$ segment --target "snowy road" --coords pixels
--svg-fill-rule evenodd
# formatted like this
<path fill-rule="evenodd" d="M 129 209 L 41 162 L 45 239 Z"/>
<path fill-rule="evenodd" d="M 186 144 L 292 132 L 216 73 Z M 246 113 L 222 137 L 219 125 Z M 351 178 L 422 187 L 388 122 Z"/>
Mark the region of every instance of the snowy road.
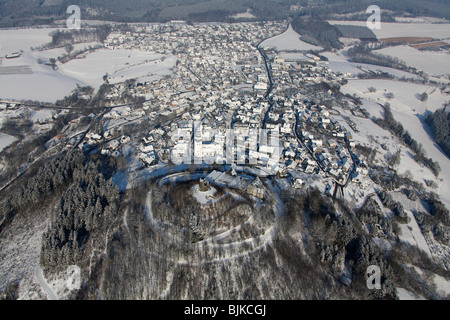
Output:
<path fill-rule="evenodd" d="M 50 287 L 47 283 L 43 276 L 42 269 L 38 266 L 35 271 L 35 278 L 41 287 L 43 291 L 47 296 L 48 300 L 58 300 L 58 298 L 57 296 Z"/>

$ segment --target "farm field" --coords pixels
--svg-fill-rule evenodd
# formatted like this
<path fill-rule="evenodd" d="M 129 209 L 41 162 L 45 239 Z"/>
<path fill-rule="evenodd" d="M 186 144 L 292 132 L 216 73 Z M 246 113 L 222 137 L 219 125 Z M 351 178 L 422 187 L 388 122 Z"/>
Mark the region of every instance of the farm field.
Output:
<path fill-rule="evenodd" d="M 419 76 L 411 73 L 400 70 L 387 67 L 361 63 L 355 63 L 348 61 L 345 55 L 345 49 L 341 50 L 336 52 L 325 52 L 321 54 L 328 59 L 328 66 L 332 71 L 336 72 L 340 72 L 344 74 L 348 73 L 353 76 L 357 76 L 359 74 L 378 72 L 386 73 L 393 76 L 397 78 L 420 79 Z"/>
<path fill-rule="evenodd" d="M 387 43 L 392 45 L 401 43 L 402 45 L 393 46 L 373 51 L 373 52 L 397 58 L 405 62 L 408 66 L 413 67 L 432 76 L 442 77 L 450 73 L 450 56 L 448 52 L 420 51 L 419 48 L 436 47 L 443 46 L 449 44 L 450 32 L 450 23 L 390 23 L 381 21 L 381 29 L 375 29 L 373 30 L 379 41 Z M 334 21 L 330 20 L 329 23 L 333 25 L 347 25 L 366 26 L 366 22 L 362 21 Z M 331 64 L 332 67 L 339 71 L 346 66 L 342 64 Z M 357 71 L 348 65 L 349 73 L 355 74 Z M 348 44 L 352 43 L 351 39 L 342 39 Z M 330 52 L 329 55 L 334 55 Z"/>
<path fill-rule="evenodd" d="M 374 29 L 373 31 L 378 39 L 386 38 L 399 37 L 430 37 L 442 39 L 450 38 L 450 23 L 441 23 L 437 24 L 429 23 L 407 23 L 387 22 L 383 22 L 383 16 L 381 16 L 381 29 Z M 330 20 L 329 23 L 333 25 L 335 24 L 342 25 L 351 25 L 366 26 L 366 21 L 336 21 Z"/>
<path fill-rule="evenodd" d="M 153 80 L 155 76 L 161 77 L 172 72 L 169 69 L 175 65 L 177 59 L 173 56 L 165 56 L 158 54 L 136 50 L 130 50 L 120 49 L 116 50 L 102 49 L 87 55 L 85 59 L 73 60 L 61 66 L 60 67 L 61 74 L 81 81 L 85 84 L 97 88 L 103 83 L 103 76 L 107 74 L 109 83 L 115 83 L 122 82 L 128 79 L 137 78 L 141 81 Z"/>
<path fill-rule="evenodd" d="M 426 41 L 430 41 L 434 39 L 431 37 L 391 37 L 389 38 L 381 38 L 378 40 L 388 44 L 403 43 L 409 43 L 411 44 L 418 43 Z"/>
<path fill-rule="evenodd" d="M 57 29 L 43 28 L 30 28 L 32 29 L 3 30 L 0 34 L 0 58 L 17 51 L 22 53 L 20 57 L 12 59 L 3 59 L 0 68 L 0 99 L 33 100 L 45 102 L 54 102 L 71 93 L 78 85 L 83 86 L 89 85 L 97 89 L 103 82 L 103 76 L 108 74 L 110 83 L 117 83 L 133 78 L 137 78 L 141 81 L 154 80 L 171 73 L 170 68 L 174 67 L 177 60 L 175 56 L 167 56 L 136 50 L 114 50 L 100 49 L 95 52 L 86 54 L 84 59 L 76 59 L 64 64 L 57 63 L 57 69 L 39 62 L 48 62 L 50 58 L 56 58 L 65 54 L 65 48 L 60 48 L 38 51 L 31 50 L 32 47 L 36 48 L 51 41 L 50 31 Z M 74 44 L 74 50 L 79 50 L 100 45 L 96 42 Z"/>

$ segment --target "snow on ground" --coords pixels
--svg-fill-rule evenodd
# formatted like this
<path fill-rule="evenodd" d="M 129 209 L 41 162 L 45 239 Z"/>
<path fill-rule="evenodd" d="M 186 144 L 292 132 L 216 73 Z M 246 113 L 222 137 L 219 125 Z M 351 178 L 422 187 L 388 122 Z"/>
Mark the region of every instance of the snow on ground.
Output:
<path fill-rule="evenodd" d="M 435 87 L 419 84 L 389 80 L 349 80 L 348 84 L 342 87 L 341 90 L 344 94 L 356 95 L 373 102 L 378 102 L 382 104 L 389 101 L 395 120 L 401 122 L 405 130 L 409 132 L 414 139 L 423 146 L 427 156 L 438 162 L 441 168 L 439 179 L 435 179 L 439 186 L 435 191 L 448 208 L 450 208 L 450 160 L 435 143 L 429 128 L 424 122 L 424 114 L 428 111 L 433 112 L 442 107 L 444 103 L 448 100 L 448 96 Z M 423 179 L 428 179 L 433 178 L 428 169 L 423 168 L 425 173 L 423 177 L 417 170 L 410 170 L 413 174 L 415 179 L 423 182 Z M 422 102 L 416 97 L 423 92 L 427 92 L 429 97 L 426 102 Z M 401 163 L 399 169 L 400 173 L 410 169 Z M 389 92 L 394 93 L 394 98 L 389 99 L 384 96 Z M 372 93 L 368 92 L 368 87 L 374 87 L 378 90 Z"/>
<path fill-rule="evenodd" d="M 0 98 L 7 99 L 24 100 L 37 100 L 43 102 L 53 102 L 62 98 L 76 88 L 77 84 L 83 85 L 83 82 L 77 80 L 63 75 L 57 70 L 53 70 L 52 67 L 38 63 L 33 53 L 25 52 L 22 57 L 15 59 L 3 59 L 2 67 L 23 65 L 30 66 L 33 72 L 30 74 L 16 74 L 0 75 Z"/>
<path fill-rule="evenodd" d="M 352 135 L 355 141 L 362 145 L 373 146 L 374 139 L 379 143 L 391 143 L 392 141 L 392 146 L 395 146 L 395 142 L 390 140 L 392 140 L 392 135 L 388 132 L 377 125 L 371 120 L 366 118 L 362 118 L 353 116 L 349 110 L 340 110 L 341 116 L 332 115 L 331 117 L 339 121 L 339 124 L 346 128 Z M 343 117 L 349 117 L 355 123 L 357 128 L 360 132 L 355 132 L 345 120 Z M 378 108 L 375 110 L 379 110 Z"/>
<path fill-rule="evenodd" d="M 374 52 L 398 58 L 404 61 L 409 66 L 414 67 L 427 73 L 438 76 L 447 75 L 450 73 L 450 54 L 445 52 L 421 51 L 409 46 L 405 45 L 399 46 L 392 46 L 378 50 L 375 50 Z M 450 29 L 449 32 L 450 35 Z"/>
<path fill-rule="evenodd" d="M 251 18 L 255 18 L 257 17 L 252 14 L 252 11 L 249 7 L 246 12 L 237 13 L 237 14 L 230 16 L 230 18 L 238 19 L 243 18 L 247 18 L 247 19 Z"/>
<path fill-rule="evenodd" d="M 399 239 L 404 242 L 412 245 L 417 247 L 428 254 L 430 258 L 432 255 L 430 251 L 426 241 L 414 217 L 414 216 L 410 210 L 408 209 L 407 214 L 410 220 L 408 224 L 400 224 L 400 230 Z"/>
<path fill-rule="evenodd" d="M 54 114 L 55 116 L 56 112 L 57 111 L 51 110 L 46 109 L 44 110 L 32 111 L 32 115 L 30 116 L 29 120 L 33 122 L 44 122 L 47 120 L 51 120 Z"/>
<path fill-rule="evenodd" d="M 312 45 L 301 40 L 300 39 L 301 36 L 296 32 L 294 30 L 290 24 L 288 28 L 284 33 L 266 40 L 261 43 L 261 47 L 276 47 L 278 51 L 293 51 L 295 50 L 300 51 L 317 50 L 321 50 L 322 48 L 318 46 Z"/>
<path fill-rule="evenodd" d="M 61 73 L 69 77 L 77 79 L 97 89 L 103 82 L 103 75 L 108 74 L 109 83 L 115 83 L 122 82 L 128 79 L 137 78 L 141 81 L 146 81 L 146 77 L 151 77 L 156 75 L 161 77 L 171 73 L 170 68 L 175 66 L 177 58 L 174 56 L 168 56 L 137 50 L 130 50 L 120 49 L 116 50 L 102 49 L 87 55 L 85 59 L 77 59 L 60 66 Z"/>
<path fill-rule="evenodd" d="M 400 299 L 398 300 L 425 300 L 425 298 L 421 296 L 417 296 L 413 293 L 405 289 L 401 288 L 396 288 L 398 298 Z"/>
<path fill-rule="evenodd" d="M 291 52 L 282 52 L 277 55 L 278 57 L 286 60 L 287 61 L 308 61 L 311 59 L 307 57 L 304 54 L 296 52 L 295 53 Z"/>
<path fill-rule="evenodd" d="M 2 133 L 0 133 L 0 152 L 5 148 L 15 142 L 17 139 L 16 137 Z"/>
<path fill-rule="evenodd" d="M 425 212 L 426 210 L 421 201 L 413 201 L 409 200 L 403 192 L 390 192 L 391 197 L 392 196 L 393 200 L 399 202 L 403 207 L 408 216 L 409 220 L 408 224 L 399 224 L 401 232 L 398 238 L 402 241 L 418 247 L 420 249 L 428 254 L 431 258 L 435 258 L 437 254 L 429 245 L 429 243 L 422 232 L 414 216 L 413 212 Z"/>
<path fill-rule="evenodd" d="M 448 20 L 440 18 L 432 17 L 396 17 L 394 18 L 396 22 L 409 23 L 448 23 Z"/>
<path fill-rule="evenodd" d="M 36 28 L 32 29 L 1 30 L 0 35 L 0 57 L 23 50 L 22 56 L 14 59 L 3 59 L 0 67 L 9 67 L 26 66 L 32 70 L 32 73 L 26 74 L 0 74 L 0 98 L 21 100 L 23 99 L 36 100 L 44 102 L 53 102 L 62 98 L 76 88 L 76 84 L 84 84 L 81 82 L 60 74 L 57 70 L 53 70 L 52 67 L 37 63 L 38 58 L 48 61 L 49 58 L 57 58 L 60 49 L 55 49 L 47 54 L 45 51 L 39 52 L 32 52 L 30 47 L 36 47 L 50 42 L 52 40 L 48 33 L 56 29 L 42 28 Z"/>
<path fill-rule="evenodd" d="M 214 196 L 217 191 L 214 187 L 210 186 L 209 190 L 205 191 L 200 191 L 200 187 L 197 183 L 196 185 L 192 186 L 191 191 L 194 197 L 199 203 L 203 205 L 214 202 L 216 199 Z"/>
<path fill-rule="evenodd" d="M 47 61 L 51 58 L 58 59 L 56 58 L 61 57 L 67 55 L 67 52 L 64 46 L 60 48 L 56 48 L 39 51 L 34 51 L 31 53 L 33 57 L 37 60 L 37 59 L 41 59 L 45 61 Z M 87 43 L 81 43 L 73 44 L 73 52 L 80 50 L 85 50 L 89 48 L 90 47 L 94 48 L 95 47 L 99 47 L 99 46 L 103 47 L 103 44 L 99 42 L 89 42 Z"/>
<path fill-rule="evenodd" d="M 46 229 L 49 221 L 42 215 L 34 215 L 34 220 L 32 223 L 24 218 L 16 217 L 12 222 L 1 234 L 0 243 L 0 291 L 4 290 L 9 284 L 19 281 L 19 299 L 29 300 L 45 298 L 35 277 L 35 270 L 39 267 L 39 263 L 43 233 Z"/>
<path fill-rule="evenodd" d="M 112 177 L 112 181 L 116 186 L 117 188 L 122 191 L 126 191 L 130 186 L 129 187 L 128 177 L 127 173 L 123 171 L 119 171 Z"/>
<path fill-rule="evenodd" d="M 366 100 L 362 100 L 362 108 L 369 112 L 369 113 L 372 117 L 381 118 L 382 118 L 384 114 L 384 110 L 383 107 L 376 103 Z"/>
<path fill-rule="evenodd" d="M 357 75 L 365 72 L 358 68 L 354 65 L 347 61 L 331 61 L 327 64 L 328 68 L 334 72 L 339 73 L 346 74 L 354 76 L 358 76 Z"/>
<path fill-rule="evenodd" d="M 47 43 L 51 42 L 51 37 L 49 34 L 51 31 L 58 30 L 53 28 L 30 28 L 26 29 L 0 29 L 0 57 L 4 56 L 8 54 L 22 50 L 26 52 L 31 52 L 30 47 L 37 47 Z"/>
<path fill-rule="evenodd" d="M 35 274 L 35 279 L 38 283 L 42 289 L 43 291 L 47 296 L 47 300 L 58 300 L 58 298 L 56 294 L 54 293 L 52 289 L 48 284 L 43 274 L 43 273 L 42 269 L 38 266 L 35 271 L 34 276 Z"/>
<path fill-rule="evenodd" d="M 356 80 L 350 79 L 348 84 L 342 87 L 342 93 L 356 94 L 368 100 L 381 103 L 389 102 L 391 107 L 408 114 L 416 115 L 417 113 L 422 114 L 428 110 L 433 112 L 438 109 L 442 108 L 442 105 L 449 99 L 449 95 L 440 92 L 439 88 L 434 86 L 405 82 L 401 81 L 372 79 L 366 80 Z M 428 95 L 428 100 L 424 103 L 417 98 L 421 94 L 426 91 Z M 385 93 L 389 92 L 392 92 L 395 96 L 390 100 L 385 97 Z M 368 89 L 370 87 L 374 87 L 377 92 L 370 93 Z"/>
<path fill-rule="evenodd" d="M 381 72 L 386 73 L 398 78 L 416 79 L 420 79 L 420 77 L 414 74 L 407 72 L 387 67 L 378 66 L 374 65 L 360 63 L 356 63 L 344 61 L 330 61 L 328 65 L 331 70 L 335 72 L 340 72 L 344 74 L 347 73 L 351 74 L 356 77 L 359 74 L 364 74 L 372 72 Z"/>
<path fill-rule="evenodd" d="M 417 266 L 412 265 L 408 264 L 406 266 L 412 269 L 419 275 L 423 278 L 426 278 L 431 277 L 432 282 L 436 287 L 436 291 L 440 296 L 444 298 L 448 298 L 450 294 L 450 281 L 443 277 L 434 273 L 430 272 L 429 271 L 425 272 L 420 268 Z M 403 292 L 403 293 L 407 294 L 403 297 L 408 298 L 408 297 L 407 293 L 412 294 L 409 292 Z"/>
<path fill-rule="evenodd" d="M 413 23 L 383 22 L 381 19 L 381 29 L 374 29 L 373 31 L 378 38 L 401 37 L 423 37 L 444 38 L 448 38 L 450 34 L 450 23 L 443 24 L 419 23 Z M 329 23 L 333 25 L 351 25 L 366 26 L 366 21 L 333 21 L 332 19 Z"/>
<path fill-rule="evenodd" d="M 46 62 L 51 58 L 56 58 L 67 53 L 64 48 L 58 48 L 41 51 L 31 51 L 31 47 L 37 47 L 52 41 L 49 32 L 57 29 L 41 28 L 31 28 L 33 29 L 1 30 L 0 35 L 0 57 L 23 50 L 22 56 L 14 59 L 3 59 L 0 67 L 16 67 L 16 69 L 26 69 L 27 74 L 10 74 L 0 74 L 0 99 L 33 100 L 44 102 L 54 102 L 69 94 L 79 85 L 84 86 L 89 85 L 97 89 L 103 82 L 103 76 L 109 73 L 111 83 L 117 83 L 133 78 L 137 78 L 141 81 L 151 81 L 171 73 L 171 68 L 175 66 L 177 59 L 174 55 L 165 56 L 158 54 L 136 50 L 114 50 L 100 49 L 93 53 L 87 53 L 86 58 L 73 60 L 63 65 L 57 64 L 58 68 L 55 70 L 50 66 L 38 63 L 38 59 Z M 90 46 L 94 47 L 100 43 L 94 42 L 74 44 L 74 50 L 82 50 Z"/>
<path fill-rule="evenodd" d="M 332 71 L 336 72 L 340 72 L 344 74 L 349 74 L 353 76 L 357 76 L 359 74 L 369 73 L 370 71 L 375 72 L 379 71 L 382 72 L 387 73 L 395 77 L 400 78 L 404 77 L 410 79 L 420 79 L 420 77 L 414 74 L 407 72 L 391 68 L 368 64 L 361 63 L 357 63 L 349 62 L 343 52 L 345 52 L 345 49 L 337 52 L 325 52 L 321 54 L 326 57 L 327 57 L 329 62 L 328 66 Z"/>
<path fill-rule="evenodd" d="M 439 275 L 435 274 L 434 273 L 433 281 L 436 286 L 437 291 L 440 295 L 445 297 L 450 295 L 450 281 Z"/>

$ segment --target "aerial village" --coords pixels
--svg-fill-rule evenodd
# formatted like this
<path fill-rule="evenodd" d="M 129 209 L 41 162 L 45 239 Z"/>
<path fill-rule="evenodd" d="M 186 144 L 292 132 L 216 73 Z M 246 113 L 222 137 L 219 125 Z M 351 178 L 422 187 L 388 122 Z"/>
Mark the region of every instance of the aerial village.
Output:
<path fill-rule="evenodd" d="M 137 26 L 132 31 L 112 32 L 105 41 L 105 47 L 111 50 L 124 49 L 135 49 L 159 53 L 164 56 L 153 63 L 164 63 L 165 57 L 176 56 L 177 61 L 170 74 L 163 77 L 152 77 L 151 73 L 146 78 L 114 84 L 106 97 L 112 101 L 126 92 L 142 99 L 140 104 L 112 108 L 103 117 L 104 126 L 102 131 L 89 131 L 78 146 L 83 149 L 100 148 L 103 154 L 119 156 L 125 146 L 131 146 L 142 167 L 150 172 L 168 164 L 216 164 L 249 165 L 265 175 L 292 176 L 292 187 L 303 188 L 305 175 L 323 174 L 329 191 L 333 183 L 345 184 L 350 180 L 357 182 L 368 173 L 362 155 L 352 153 L 353 142 L 351 133 L 334 118 L 330 109 L 315 102 L 304 88 L 309 84 L 327 83 L 333 85 L 340 84 L 349 75 L 332 72 L 320 57 L 310 52 L 291 52 L 286 59 L 274 48 L 264 46 L 263 40 L 283 32 L 287 25 L 279 22 L 265 22 L 263 27 L 258 23 L 214 24 L 203 24 L 192 26 L 186 23 L 176 21 L 171 23 Z M 144 123 L 145 131 L 123 134 L 123 124 Z M 67 146 L 76 145 L 75 138 Z M 331 96 L 331 92 L 322 93 Z"/>

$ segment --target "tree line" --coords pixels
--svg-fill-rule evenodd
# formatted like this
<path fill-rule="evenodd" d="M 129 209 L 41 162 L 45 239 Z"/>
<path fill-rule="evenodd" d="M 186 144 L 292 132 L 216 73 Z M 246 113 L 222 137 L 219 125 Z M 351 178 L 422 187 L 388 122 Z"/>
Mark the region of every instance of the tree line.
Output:
<path fill-rule="evenodd" d="M 430 113 L 426 118 L 426 122 L 430 127 L 432 131 L 434 138 L 439 146 L 440 146 L 447 156 L 450 157 L 450 113 L 446 111 L 446 107 L 435 111 L 434 113 Z"/>
<path fill-rule="evenodd" d="M 51 225 L 43 235 L 41 251 L 41 265 L 45 271 L 56 272 L 65 270 L 69 265 L 80 265 L 89 240 L 99 246 L 106 246 L 105 239 L 108 229 L 113 222 L 119 206 L 120 192 L 111 180 L 104 177 L 101 161 L 90 161 L 73 171 L 72 182 L 62 195 L 56 208 L 51 214 Z"/>
<path fill-rule="evenodd" d="M 334 26 L 325 21 L 314 19 L 302 17 L 298 17 L 293 19 L 291 23 L 293 29 L 302 36 L 302 40 L 310 43 L 314 45 L 318 45 L 323 47 L 327 50 L 333 49 L 339 49 L 343 47 L 343 44 L 339 41 L 340 34 L 339 30 Z"/>
<path fill-rule="evenodd" d="M 396 136 L 407 146 L 414 152 L 414 159 L 417 163 L 422 164 L 429 168 L 437 178 L 441 170 L 440 166 L 438 162 L 426 157 L 425 151 L 422 145 L 412 138 L 411 134 L 403 128 L 402 124 L 394 119 L 392 112 L 388 103 L 384 105 L 384 119 L 378 118 L 373 121 L 383 128 L 388 130 Z"/>
<path fill-rule="evenodd" d="M 2 225 L 1 223 L 0 231 L 13 219 L 16 214 L 37 210 L 45 203 L 70 183 L 73 177 L 73 172 L 83 166 L 85 159 L 83 154 L 80 151 L 76 150 L 68 153 L 66 156 L 60 155 L 49 161 L 45 165 L 39 169 L 35 175 L 30 178 L 20 187 L 14 190 L 9 191 L 1 205 Z"/>
<path fill-rule="evenodd" d="M 383 256 L 382 252 L 352 217 L 355 215 L 343 202 L 331 203 L 319 190 L 315 189 L 302 194 L 297 195 L 289 200 L 286 205 L 286 213 L 284 219 L 284 224 L 288 230 L 292 228 L 301 229 L 304 234 L 303 240 L 307 245 L 306 249 L 310 256 L 318 259 L 317 263 L 330 272 L 335 278 L 344 283 L 343 274 L 343 265 L 349 265 L 351 272 L 351 289 L 359 298 L 363 297 L 371 299 L 396 299 L 394 282 L 395 277 L 392 272 L 389 259 Z M 386 234 L 390 234 L 395 228 L 394 223 L 373 211 L 368 206 L 355 213 L 362 222 L 370 223 L 375 229 L 375 224 L 380 223 Z M 380 267 L 383 275 L 381 282 L 381 290 L 368 291 L 366 287 L 366 270 L 369 265 L 376 265 Z M 337 213 L 338 206 L 343 213 Z"/>

